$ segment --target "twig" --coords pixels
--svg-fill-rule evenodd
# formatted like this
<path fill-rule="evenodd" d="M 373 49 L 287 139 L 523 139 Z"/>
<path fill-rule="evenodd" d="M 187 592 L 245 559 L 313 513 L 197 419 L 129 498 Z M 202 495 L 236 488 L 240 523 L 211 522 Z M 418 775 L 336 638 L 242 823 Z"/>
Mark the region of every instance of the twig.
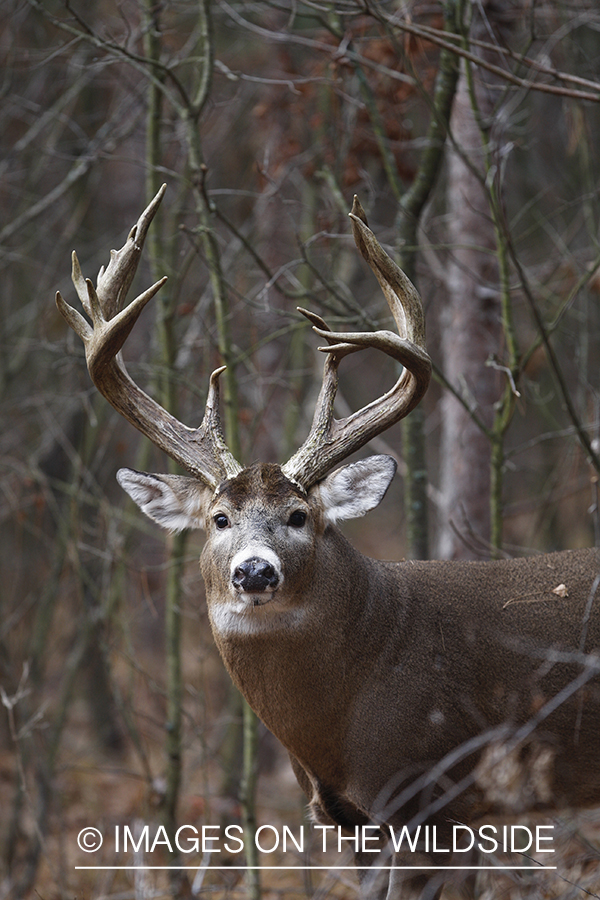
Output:
<path fill-rule="evenodd" d="M 495 65 L 453 42 L 463 40 L 459 35 L 452 35 L 452 40 L 448 40 L 432 29 L 427 30 L 391 15 L 380 13 L 381 18 L 390 26 L 410 34 L 427 39 L 441 48 L 445 49 L 514 85 L 522 88 L 552 94 L 558 96 L 600 103 L 600 84 L 588 83 L 594 88 L 595 92 L 573 90 L 534 81 L 520 77 L 504 68 Z"/>

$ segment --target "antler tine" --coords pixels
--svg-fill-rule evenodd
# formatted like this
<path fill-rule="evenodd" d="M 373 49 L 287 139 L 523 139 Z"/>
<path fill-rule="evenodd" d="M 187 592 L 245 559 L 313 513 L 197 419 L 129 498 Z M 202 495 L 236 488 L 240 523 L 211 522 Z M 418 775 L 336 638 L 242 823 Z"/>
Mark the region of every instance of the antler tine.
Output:
<path fill-rule="evenodd" d="M 300 310 L 313 324 L 314 331 L 327 341 L 328 346 L 317 348 L 327 354 L 322 385 L 309 435 L 303 445 L 282 468 L 288 477 L 306 489 L 318 481 L 339 462 L 405 416 L 418 404 L 427 389 L 431 374 L 431 361 L 425 347 L 424 313 L 418 293 L 408 278 L 383 249 L 369 228 L 364 210 L 355 196 L 350 216 L 356 246 L 378 280 L 398 328 L 398 334 L 385 330 L 372 333 L 352 332 L 333 332 L 318 315 Z M 345 355 L 366 348 L 378 349 L 400 362 L 404 368 L 397 382 L 391 390 L 362 409 L 342 420 L 336 420 L 332 412 L 338 384 L 338 366 Z"/>
<path fill-rule="evenodd" d="M 90 280 L 83 277 L 76 254 L 73 253 L 72 280 L 84 310 L 91 320 L 92 326 L 57 293 L 56 302 L 59 310 L 67 322 L 83 341 L 89 374 L 95 386 L 119 413 L 185 469 L 215 488 L 224 480 L 237 474 L 242 468 L 227 448 L 221 429 L 218 404 L 218 378 L 224 366 L 211 374 L 204 418 L 199 428 L 191 429 L 180 422 L 137 386 L 127 372 L 120 355 L 120 350 L 145 306 L 167 280 L 165 276 L 125 307 L 125 298 L 138 266 L 146 235 L 166 189 L 163 185 L 130 232 L 124 246 L 118 251 L 112 250 L 109 265 L 101 268 L 95 289 Z"/>

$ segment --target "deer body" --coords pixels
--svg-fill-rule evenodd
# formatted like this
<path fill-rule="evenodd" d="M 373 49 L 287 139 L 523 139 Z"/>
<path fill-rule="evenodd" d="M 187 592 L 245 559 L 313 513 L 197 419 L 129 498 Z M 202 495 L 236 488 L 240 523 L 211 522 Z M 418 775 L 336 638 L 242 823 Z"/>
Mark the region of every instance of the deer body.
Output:
<path fill-rule="evenodd" d="M 358 825 L 435 825 L 441 840 L 450 841 L 452 823 L 470 824 L 491 817 L 600 805 L 599 719 L 600 615 L 591 615 L 600 569 L 598 552 L 592 549 L 489 562 L 386 562 L 369 559 L 352 547 L 332 522 L 362 514 L 379 503 L 396 467 L 388 457 L 373 457 L 335 472 L 305 493 L 274 464 L 258 464 L 229 479 L 215 493 L 199 481 L 120 470 L 118 479 L 145 512 L 168 529 L 181 520 L 185 503 L 194 510 L 188 524 L 204 527 L 207 537 L 201 560 L 213 635 L 229 673 L 251 706 L 288 751 L 315 820 L 351 831 Z M 433 853 L 428 861 L 448 861 Z M 454 797 L 452 787 L 464 784 Z"/>
<path fill-rule="evenodd" d="M 137 387 L 124 369 L 119 352 L 141 310 L 161 285 L 160 281 L 123 309 L 119 309 L 136 267 L 147 230 L 165 191 L 161 189 L 94 286 L 83 278 L 74 255 L 73 281 L 92 326 L 57 294 L 58 309 L 83 340 L 91 379 L 117 410 L 189 472 L 190 476 L 151 475 L 122 468 L 118 480 L 146 514 L 167 529 L 202 528 L 207 534 L 201 562 L 213 635 L 227 668 L 251 706 L 287 749 L 316 821 L 348 829 L 369 824 L 381 827 L 381 847 L 385 851 L 386 827 L 436 825 L 442 838 L 454 823 L 470 824 L 483 817 L 600 804 L 600 614 L 600 559 L 594 549 L 483 563 L 375 561 L 353 549 L 335 523 L 362 515 L 379 505 L 396 470 L 390 457 L 376 456 L 336 469 L 337 464 L 410 411 L 426 391 L 432 367 L 424 345 L 423 311 L 417 292 L 378 244 L 356 199 L 351 215 L 356 245 L 380 283 L 400 333 L 333 333 L 318 315 L 305 313 L 327 345 L 323 384 L 308 438 L 285 466 L 262 462 L 245 469 L 230 454 L 221 432 L 218 409 L 218 369 L 211 377 L 203 424 L 193 430 L 177 421 Z M 366 347 L 377 348 L 403 364 L 396 386 L 362 410 L 338 422 L 333 415 L 338 366 L 345 356 Z M 373 867 L 362 879 L 364 896 L 438 898 L 444 876 L 433 879 L 413 867 L 449 859 L 420 846 L 421 855 L 392 853 L 394 866 L 411 865 L 411 871 L 377 869 L 391 859 L 357 854 L 357 864 Z"/>
<path fill-rule="evenodd" d="M 313 508 L 315 527 L 308 552 L 303 560 L 293 545 L 274 550 L 270 537 L 286 517 L 269 496 L 260 525 L 254 520 L 248 531 L 242 502 L 240 512 L 249 547 L 266 546 L 281 560 L 283 584 L 266 603 L 249 597 L 234 619 L 221 612 L 237 600 L 229 578 L 230 560 L 216 549 L 210 534 L 201 559 L 214 637 L 229 672 L 245 697 L 307 775 L 317 816 L 345 827 L 382 820 L 379 805 L 392 810 L 383 820 L 400 826 L 418 812 L 431 785 L 411 799 L 407 808 L 395 809 L 390 795 L 484 732 L 489 738 L 449 769 L 455 774 L 474 770 L 481 757 L 505 742 L 576 679 L 582 667 L 560 661 L 560 657 L 600 649 L 600 617 L 595 616 L 586 629 L 586 610 L 598 565 L 596 550 L 550 554 L 531 559 L 476 563 L 422 562 L 381 563 L 363 556 L 350 545 L 335 526 L 323 523 L 323 510 Z M 600 804 L 600 770 L 598 758 L 600 684 L 588 684 L 585 708 L 580 710 L 581 693 L 565 699 L 554 712 L 543 711 L 539 730 L 524 742 L 522 771 L 516 774 L 519 792 L 500 791 L 483 767 L 470 789 L 435 817 L 441 826 L 450 819 L 470 822 L 482 815 Z M 247 469 L 222 492 L 233 492 L 237 481 L 247 481 L 250 497 L 260 496 L 257 473 Z M 212 502 L 212 509 L 223 508 L 223 494 Z M 548 665 L 550 649 L 560 656 Z M 537 766 L 537 773 L 528 771 L 528 759 Z M 583 782 L 580 771 L 594 772 Z"/>

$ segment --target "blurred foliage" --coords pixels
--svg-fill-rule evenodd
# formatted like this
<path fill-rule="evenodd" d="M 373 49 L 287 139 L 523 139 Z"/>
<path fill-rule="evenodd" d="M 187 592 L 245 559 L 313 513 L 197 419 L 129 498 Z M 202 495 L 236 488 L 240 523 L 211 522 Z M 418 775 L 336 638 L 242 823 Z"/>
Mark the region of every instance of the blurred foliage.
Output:
<path fill-rule="evenodd" d="M 126 345 L 127 368 L 150 393 L 161 383 L 160 316 L 169 316 L 177 347 L 171 374 L 182 421 L 199 423 L 209 374 L 222 360 L 206 236 L 210 230 L 222 274 L 243 461 L 287 458 L 306 432 L 320 376 L 315 339 L 294 310 L 298 304 L 360 330 L 388 322 L 383 298 L 353 248 L 346 216 L 356 191 L 380 240 L 395 253 L 399 202 L 418 169 L 432 109 L 432 91 L 443 43 L 469 54 L 478 48 L 443 35 L 443 7 L 424 3 L 297 2 L 157 2 L 150 20 L 138 0 L 7 0 L 0 9 L 0 306 L 0 474 L 1 558 L 0 679 L 5 710 L 0 722 L 1 896 L 109 895 L 126 889 L 126 875 L 101 884 L 72 867 L 84 863 L 74 841 L 80 826 L 156 820 L 165 793 L 163 595 L 168 557 L 162 537 L 131 508 L 116 486 L 113 474 L 121 464 L 163 470 L 167 467 L 91 388 L 78 339 L 70 334 L 51 301 L 57 288 L 72 302 L 69 255 L 76 247 L 85 275 L 94 276 L 142 211 L 148 175 L 147 135 L 149 85 L 158 90 L 161 157 L 152 176 L 169 187 L 154 228 L 159 273 L 169 275 L 166 302 L 146 311 Z M 510 28 L 510 44 L 491 32 L 488 38 L 499 84 L 487 133 L 493 138 L 488 176 L 499 200 L 520 369 L 518 396 L 503 446 L 503 542 L 508 553 L 591 545 L 597 538 L 597 472 L 576 434 L 583 429 L 597 455 L 600 449 L 599 175 L 596 150 L 600 135 L 600 14 L 594 1 L 522 3 L 497 3 Z M 206 824 L 238 815 L 234 800 L 219 797 L 219 754 L 227 722 L 227 682 L 211 642 L 197 565 L 201 534 L 188 541 L 183 576 L 184 769 L 180 820 Z M 430 352 L 440 372 L 424 404 L 432 531 L 438 530 L 440 437 L 444 382 L 439 350 L 453 249 L 448 236 L 448 168 L 441 165 L 433 193 L 419 222 L 418 284 L 427 308 Z M 347 531 L 367 553 L 396 559 L 406 555 L 400 479 L 383 508 Z M 341 380 L 341 407 L 359 408 L 392 384 L 393 370 L 384 360 L 348 358 Z M 261 756 L 270 816 L 300 818 L 300 801 L 277 747 L 263 734 Z M 570 413 L 538 327 L 544 322 L 572 405 Z M 399 428 L 373 442 L 403 462 Z M 159 62 L 146 59 L 145 32 L 158 28 Z M 489 364 L 506 369 L 506 346 L 502 337 Z M 146 260 L 137 279 L 145 288 L 153 275 Z M 468 404 L 469 384 L 449 385 Z M 481 297 L 500 289 L 498 284 L 481 284 Z M 459 4 L 467 31 L 470 5 Z"/>

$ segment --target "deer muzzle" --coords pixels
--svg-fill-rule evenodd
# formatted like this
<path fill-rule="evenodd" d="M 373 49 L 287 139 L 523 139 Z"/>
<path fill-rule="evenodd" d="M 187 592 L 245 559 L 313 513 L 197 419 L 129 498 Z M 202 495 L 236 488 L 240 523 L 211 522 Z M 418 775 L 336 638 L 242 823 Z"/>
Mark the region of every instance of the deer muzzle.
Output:
<path fill-rule="evenodd" d="M 255 556 L 241 561 L 234 569 L 232 577 L 232 583 L 235 590 L 239 593 L 244 593 L 253 595 L 267 593 L 271 595 L 278 587 L 280 580 L 279 574 L 274 564 L 263 558 Z"/>

